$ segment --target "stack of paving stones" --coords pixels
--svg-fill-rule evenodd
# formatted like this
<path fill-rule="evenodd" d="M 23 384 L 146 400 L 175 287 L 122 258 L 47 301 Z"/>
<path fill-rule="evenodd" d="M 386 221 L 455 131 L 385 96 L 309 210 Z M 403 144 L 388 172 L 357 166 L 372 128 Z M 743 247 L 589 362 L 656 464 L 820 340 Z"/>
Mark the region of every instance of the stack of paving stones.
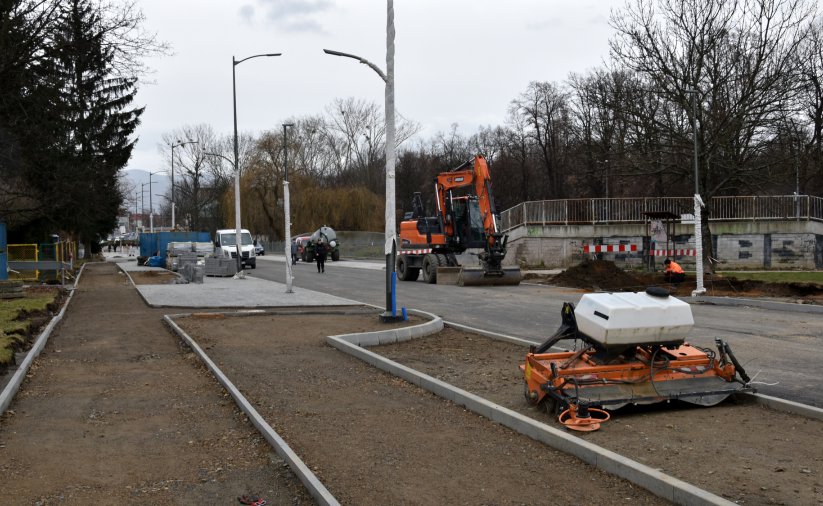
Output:
<path fill-rule="evenodd" d="M 10 281 L 0 281 L 0 299 L 10 299 L 23 298 L 24 296 L 23 285 L 22 281 L 16 280 Z"/>
<path fill-rule="evenodd" d="M 205 262 L 205 276 L 217 276 L 219 277 L 232 276 L 236 273 L 236 259 L 224 258 L 208 257 Z"/>

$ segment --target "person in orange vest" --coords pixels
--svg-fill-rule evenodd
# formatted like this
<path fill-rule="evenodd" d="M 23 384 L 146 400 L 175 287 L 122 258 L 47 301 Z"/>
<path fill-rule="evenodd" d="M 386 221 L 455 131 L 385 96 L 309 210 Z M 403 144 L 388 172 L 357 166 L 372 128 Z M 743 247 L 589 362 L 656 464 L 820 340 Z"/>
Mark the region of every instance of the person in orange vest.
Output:
<path fill-rule="evenodd" d="M 664 270 L 664 277 L 667 282 L 678 283 L 685 281 L 685 275 L 684 271 L 680 265 L 672 260 L 667 258 L 664 262 L 665 269 Z"/>

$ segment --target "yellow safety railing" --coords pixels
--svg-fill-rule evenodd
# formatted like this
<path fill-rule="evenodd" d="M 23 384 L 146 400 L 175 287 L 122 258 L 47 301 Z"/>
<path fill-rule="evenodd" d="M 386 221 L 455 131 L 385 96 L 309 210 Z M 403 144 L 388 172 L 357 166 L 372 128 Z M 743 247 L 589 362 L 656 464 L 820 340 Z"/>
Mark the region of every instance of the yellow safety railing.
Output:
<path fill-rule="evenodd" d="M 7 244 L 8 262 L 33 262 L 35 266 L 39 259 L 39 250 L 37 244 Z M 23 269 L 9 270 L 9 280 L 15 280 L 36 281 L 39 277 L 39 270 L 35 268 L 31 270 L 27 269 Z"/>
<path fill-rule="evenodd" d="M 17 267 L 12 270 L 10 263 L 9 274 L 9 279 L 28 281 L 42 281 L 41 276 L 47 276 L 53 273 L 57 276 L 70 272 L 76 259 L 77 251 L 77 243 L 68 241 L 61 241 L 56 243 L 36 244 L 7 244 L 8 262 L 18 262 Z M 60 267 L 56 269 L 43 269 L 41 264 L 45 262 L 59 263 Z M 31 263 L 30 267 L 19 268 L 19 262 Z"/>

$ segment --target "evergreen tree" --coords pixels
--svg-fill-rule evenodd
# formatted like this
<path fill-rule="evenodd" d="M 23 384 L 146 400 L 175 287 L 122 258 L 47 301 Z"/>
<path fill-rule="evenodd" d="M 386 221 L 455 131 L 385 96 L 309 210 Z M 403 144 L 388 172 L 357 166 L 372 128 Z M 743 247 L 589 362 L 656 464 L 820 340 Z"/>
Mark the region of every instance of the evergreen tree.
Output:
<path fill-rule="evenodd" d="M 105 39 L 107 32 L 99 10 L 91 0 L 69 0 L 62 3 L 54 34 L 53 58 L 56 74 L 62 83 L 60 113 L 62 117 L 64 129 L 60 147 L 63 162 L 41 188 L 48 195 L 63 229 L 75 232 L 86 245 L 86 253 L 90 254 L 99 237 L 103 237 L 115 227 L 117 214 L 124 199 L 117 187 L 117 173 L 127 164 L 135 143 L 132 134 L 138 125 L 143 109 L 131 107 L 136 91 L 136 78 L 118 76 L 113 71 L 114 49 Z"/>
<path fill-rule="evenodd" d="M 37 228 L 28 226 L 34 221 L 44 219 L 48 206 L 28 180 L 28 174 L 37 173 L 36 167 L 43 166 L 44 154 L 52 143 L 48 137 L 53 130 L 49 125 L 49 113 L 54 111 L 55 90 L 46 84 L 48 80 L 49 63 L 44 51 L 49 42 L 49 35 L 55 15 L 55 3 L 41 0 L 0 0 L 0 221 L 5 221 L 10 227 L 11 236 L 21 236 L 14 231 L 25 224 L 27 230 Z"/>

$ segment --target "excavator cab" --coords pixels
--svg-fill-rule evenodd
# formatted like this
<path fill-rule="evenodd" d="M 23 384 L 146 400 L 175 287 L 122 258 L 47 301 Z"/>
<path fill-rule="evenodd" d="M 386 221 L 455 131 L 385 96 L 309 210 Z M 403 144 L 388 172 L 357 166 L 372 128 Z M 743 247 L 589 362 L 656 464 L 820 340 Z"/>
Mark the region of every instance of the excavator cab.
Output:
<path fill-rule="evenodd" d="M 484 248 L 486 244 L 486 237 L 483 218 L 479 205 L 479 200 L 475 197 L 468 196 L 454 198 L 449 201 L 447 215 L 452 219 L 454 234 L 448 238 L 453 243 L 449 245 L 463 252 L 466 248 Z"/>

